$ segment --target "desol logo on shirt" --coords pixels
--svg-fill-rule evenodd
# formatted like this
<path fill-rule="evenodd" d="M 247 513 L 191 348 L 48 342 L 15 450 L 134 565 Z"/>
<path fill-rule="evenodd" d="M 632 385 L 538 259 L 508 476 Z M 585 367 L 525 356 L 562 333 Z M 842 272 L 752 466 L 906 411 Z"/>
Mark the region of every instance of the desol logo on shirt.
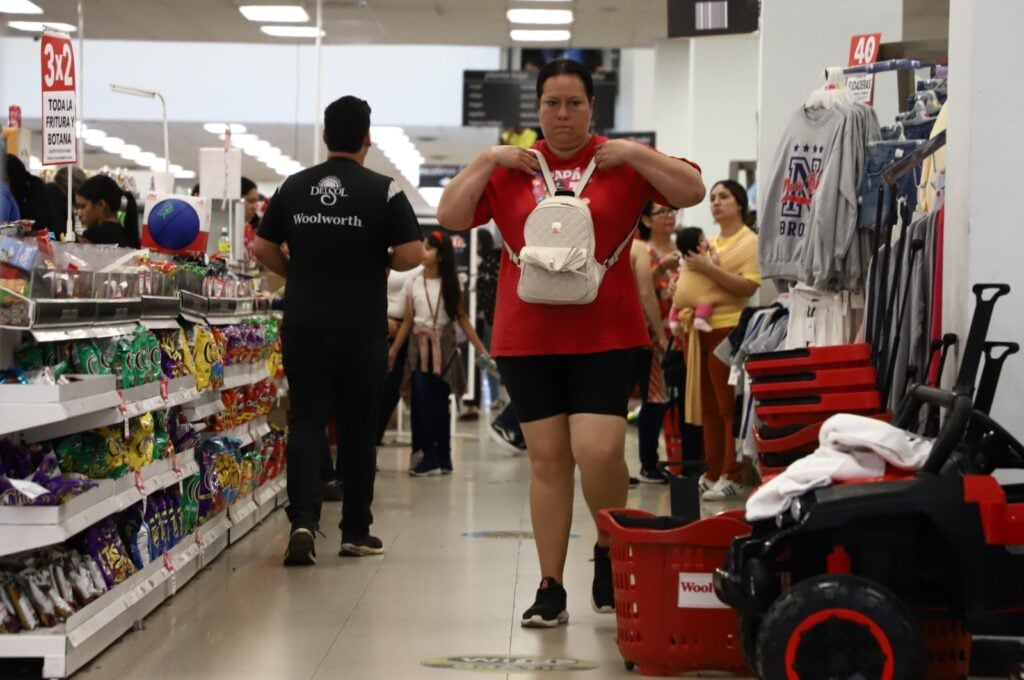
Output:
<path fill-rule="evenodd" d="M 348 194 L 338 178 L 333 176 L 330 176 L 322 178 L 317 185 L 311 188 L 311 196 L 319 196 L 321 203 L 325 206 L 331 206 L 336 204 L 338 197 L 348 197 Z"/>

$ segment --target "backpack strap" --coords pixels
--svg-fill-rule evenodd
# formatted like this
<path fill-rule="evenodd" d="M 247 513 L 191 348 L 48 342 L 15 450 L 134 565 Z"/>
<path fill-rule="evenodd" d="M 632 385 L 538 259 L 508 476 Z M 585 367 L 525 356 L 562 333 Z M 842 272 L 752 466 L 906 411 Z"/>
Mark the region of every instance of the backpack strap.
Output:
<path fill-rule="evenodd" d="M 511 260 L 517 267 L 522 268 L 522 263 L 520 258 L 518 254 L 509 246 L 507 241 L 505 241 L 504 245 L 507 252 Z"/>
<path fill-rule="evenodd" d="M 530 149 L 538 159 L 545 181 L 549 195 L 555 196 L 557 189 L 551 172 L 545 157 L 541 151 L 537 149 Z M 596 160 L 593 158 L 584 171 L 580 179 L 575 186 L 574 192 L 578 198 L 587 185 L 596 169 Z"/>
<path fill-rule="evenodd" d="M 623 241 L 619 245 L 610 257 L 601 264 L 606 270 L 614 266 L 627 246 L 633 241 L 633 236 L 635 229 L 631 229 L 627 234 Z"/>

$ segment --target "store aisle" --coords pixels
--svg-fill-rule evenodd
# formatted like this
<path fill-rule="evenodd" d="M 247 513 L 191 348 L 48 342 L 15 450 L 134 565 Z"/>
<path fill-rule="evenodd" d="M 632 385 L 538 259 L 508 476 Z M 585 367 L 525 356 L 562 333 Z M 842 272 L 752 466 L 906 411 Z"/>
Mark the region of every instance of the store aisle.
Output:
<path fill-rule="evenodd" d="M 181 680 L 331 679 L 497 678 L 566 677 L 567 673 L 481 673 L 430 668 L 420 663 L 432 657 L 526 655 L 597 662 L 596 670 L 570 673 L 572 678 L 637 678 L 625 670 L 615 642 L 615 617 L 593 613 L 590 607 L 592 524 L 579 491 L 566 577 L 571 624 L 549 631 L 521 629 L 518 616 L 531 604 L 540 576 L 531 538 L 475 538 L 467 533 L 489 531 L 515 532 L 531 530 L 527 499 L 528 463 L 524 456 L 511 456 L 487 438 L 483 423 L 459 427 L 463 432 L 479 432 L 481 440 L 455 439 L 454 476 L 413 479 L 407 475 L 407 449 L 381 449 L 374 531 L 386 543 L 383 557 L 338 558 L 339 535 L 333 527 L 317 542 L 319 564 L 313 568 L 284 570 L 280 564 L 289 526 L 283 512 L 277 512 L 239 544 L 231 548 L 187 588 L 147 619 L 145 630 L 129 634 L 76 676 L 84 680 L 169 679 Z M 630 492 L 630 506 L 668 514 L 668 487 L 644 485 Z M 326 524 L 336 523 L 340 506 L 326 505 Z M 635 451 L 635 431 L 630 430 L 629 452 Z M 631 468 L 637 468 L 635 453 L 629 456 Z"/>

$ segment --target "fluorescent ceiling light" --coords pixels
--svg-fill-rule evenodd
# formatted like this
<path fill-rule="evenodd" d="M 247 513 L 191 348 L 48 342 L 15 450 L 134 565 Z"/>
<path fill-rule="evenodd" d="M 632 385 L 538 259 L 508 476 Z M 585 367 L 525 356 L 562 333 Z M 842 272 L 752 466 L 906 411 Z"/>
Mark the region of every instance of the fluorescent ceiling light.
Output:
<path fill-rule="evenodd" d="M 432 208 L 437 208 L 444 190 L 442 187 L 424 187 L 417 190 L 426 203 Z"/>
<path fill-rule="evenodd" d="M 571 10 L 555 9 L 527 9 L 518 8 L 507 10 L 507 18 L 511 23 L 516 24 L 553 25 L 567 25 L 573 23 L 573 13 Z"/>
<path fill-rule="evenodd" d="M 94 146 L 102 145 L 107 136 L 104 131 L 94 128 L 87 128 L 82 135 L 82 136 L 87 143 Z"/>
<path fill-rule="evenodd" d="M 243 125 L 233 123 L 229 124 L 219 123 L 208 123 L 204 124 L 204 130 L 212 134 L 220 135 L 224 135 L 229 128 L 233 134 L 243 134 L 247 132 L 247 128 Z"/>
<path fill-rule="evenodd" d="M 568 42 L 571 38 L 571 32 L 568 30 L 542 30 L 514 29 L 510 31 L 510 36 L 513 41 L 520 42 Z"/>
<path fill-rule="evenodd" d="M 317 29 L 313 26 L 284 26 L 268 25 L 261 27 L 261 31 L 270 36 L 277 37 L 312 38 L 317 37 Z M 325 32 L 321 30 L 319 35 L 324 36 Z"/>
<path fill-rule="evenodd" d="M 184 170 L 183 166 L 176 164 L 171 164 L 168 169 L 168 173 L 169 172 L 176 174 Z"/>
<path fill-rule="evenodd" d="M 77 27 L 71 24 L 56 22 L 16 21 L 12 21 L 7 24 L 12 28 L 17 30 L 35 33 L 41 33 L 45 30 L 49 29 L 71 33 L 76 31 Z"/>
<path fill-rule="evenodd" d="M 120 153 L 123 157 L 127 154 L 137 154 L 142 152 L 142 148 L 136 145 L 127 144 L 122 146 Z"/>
<path fill-rule="evenodd" d="M 157 157 L 155 153 L 151 152 L 143 152 L 137 155 L 135 160 L 138 164 L 142 165 L 153 162 Z"/>
<path fill-rule="evenodd" d="M 259 162 L 266 164 L 273 160 L 277 159 L 281 154 L 281 150 L 276 147 L 269 147 L 269 148 L 262 150 L 257 158 Z"/>
<path fill-rule="evenodd" d="M 194 179 L 197 175 L 195 171 L 191 170 L 181 170 L 174 173 L 175 178 L 182 179 Z"/>
<path fill-rule="evenodd" d="M 0 13 L 13 14 L 43 14 L 43 9 L 29 0 L 0 0 Z"/>
<path fill-rule="evenodd" d="M 310 17 L 304 8 L 298 5 L 243 5 L 238 8 L 245 18 L 253 22 L 270 23 L 280 22 L 285 23 L 303 23 L 309 21 Z"/>

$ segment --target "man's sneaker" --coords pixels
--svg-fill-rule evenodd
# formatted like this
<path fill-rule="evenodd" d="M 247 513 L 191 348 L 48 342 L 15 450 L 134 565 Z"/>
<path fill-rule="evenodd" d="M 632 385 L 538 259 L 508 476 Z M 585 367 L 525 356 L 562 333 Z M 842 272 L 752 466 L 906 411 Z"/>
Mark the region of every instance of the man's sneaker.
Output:
<path fill-rule="evenodd" d="M 410 468 L 414 468 L 420 464 L 424 457 L 424 453 L 421 449 L 416 451 L 412 452 L 410 459 Z"/>
<path fill-rule="evenodd" d="M 409 472 L 410 475 L 415 477 L 438 476 L 442 474 L 442 470 L 440 465 L 425 458 L 419 462 L 419 464 L 411 468 Z"/>
<path fill-rule="evenodd" d="M 315 537 L 312 530 L 300 527 L 294 527 L 291 532 L 284 559 L 284 566 L 308 566 L 316 564 Z"/>
<path fill-rule="evenodd" d="M 702 495 L 703 500 L 724 501 L 740 499 L 746 493 L 746 489 L 740 484 L 725 477 L 721 477 L 716 484 Z"/>
<path fill-rule="evenodd" d="M 666 484 L 668 481 L 663 473 L 658 468 L 643 468 L 640 473 L 640 482 L 648 484 Z"/>
<path fill-rule="evenodd" d="M 453 466 L 450 464 L 446 465 L 441 465 L 440 469 L 443 475 L 448 475 L 453 474 Z"/>
<path fill-rule="evenodd" d="M 545 577 L 541 582 L 533 605 L 523 614 L 521 623 L 522 627 L 539 628 L 552 628 L 569 621 L 569 615 L 566 608 L 567 596 L 565 589 L 553 577 Z"/>
<path fill-rule="evenodd" d="M 515 454 L 526 448 L 521 435 L 514 430 L 503 427 L 495 421 L 491 423 L 490 430 L 490 434 L 491 438 L 506 450 Z"/>
<path fill-rule="evenodd" d="M 718 480 L 709 480 L 706 474 L 702 474 L 698 481 L 698 492 L 703 498 L 703 494 L 707 493 L 711 489 L 717 484 Z"/>
<path fill-rule="evenodd" d="M 378 538 L 368 534 L 357 538 L 347 538 L 343 535 L 339 556 L 348 557 L 356 557 L 383 554 L 384 551 L 382 541 Z"/>
<path fill-rule="evenodd" d="M 631 488 L 635 488 L 639 486 L 640 484 L 640 479 L 636 477 L 630 476 L 629 479 L 629 487 Z"/>
<path fill-rule="evenodd" d="M 340 502 L 343 498 L 343 484 L 338 480 L 332 480 L 323 484 L 323 502 Z"/>
<path fill-rule="evenodd" d="M 594 577 L 592 587 L 592 607 L 596 613 L 615 613 L 614 586 L 612 575 L 612 567 L 608 548 L 594 545 Z"/>

